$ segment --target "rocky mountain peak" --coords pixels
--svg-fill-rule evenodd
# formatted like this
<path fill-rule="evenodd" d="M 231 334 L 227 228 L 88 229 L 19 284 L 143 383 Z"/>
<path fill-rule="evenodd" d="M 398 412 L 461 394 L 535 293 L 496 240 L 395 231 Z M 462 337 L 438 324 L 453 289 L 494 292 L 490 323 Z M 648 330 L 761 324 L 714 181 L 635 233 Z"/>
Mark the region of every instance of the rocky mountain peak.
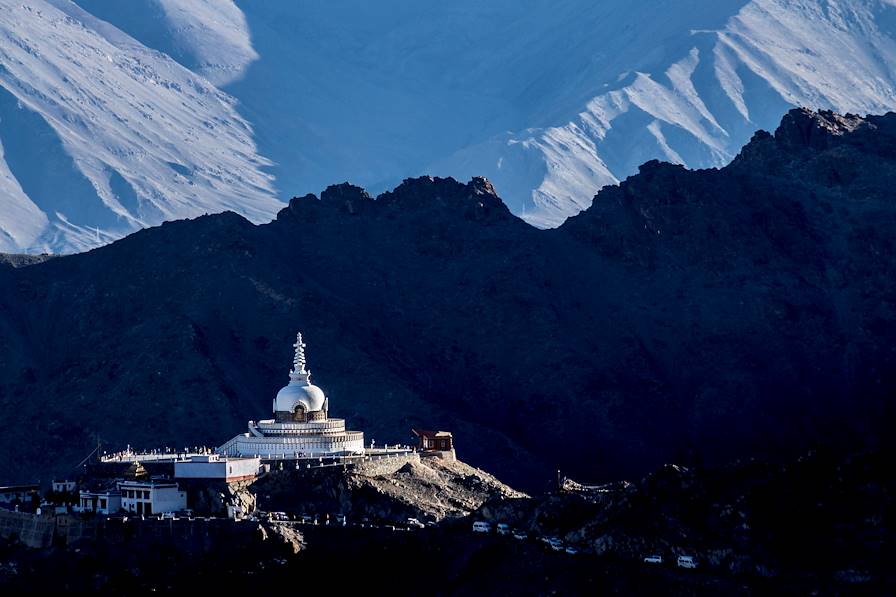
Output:
<path fill-rule="evenodd" d="M 321 194 L 319 199 L 315 194 L 307 194 L 301 197 L 292 197 L 288 207 L 280 213 L 289 212 L 300 213 L 306 206 L 310 207 L 319 206 L 325 208 L 334 207 L 351 214 L 355 214 L 366 205 L 372 202 L 372 198 L 365 189 L 347 182 L 328 186 Z"/>
<path fill-rule="evenodd" d="M 372 198 L 365 189 L 347 182 L 328 186 L 321 194 L 321 201 L 338 203 L 362 201 L 370 201 Z"/>
<path fill-rule="evenodd" d="M 289 200 L 288 207 L 283 209 L 278 212 L 277 218 L 280 219 L 292 212 L 300 212 L 304 205 L 309 205 L 319 201 L 318 197 L 313 192 L 300 197 L 296 196 Z"/>
<path fill-rule="evenodd" d="M 815 111 L 804 107 L 790 110 L 783 118 L 778 128 L 775 132 L 774 137 L 778 144 L 784 148 L 795 150 L 809 149 L 824 150 L 831 146 L 835 139 L 851 133 L 864 126 L 873 126 L 862 117 L 852 114 L 841 115 L 827 110 L 821 110 Z"/>
<path fill-rule="evenodd" d="M 488 221 L 512 217 L 510 211 L 499 196 L 491 182 L 484 177 L 474 177 L 467 183 L 462 183 L 450 177 L 444 178 L 428 176 L 406 179 L 393 190 L 382 193 L 374 200 L 365 189 L 347 182 L 329 186 L 321 194 L 320 198 L 313 194 L 292 198 L 288 206 L 278 214 L 278 220 L 290 214 L 314 219 L 322 210 L 327 212 L 334 211 L 354 215 L 369 211 L 373 213 L 461 213 L 466 220 Z"/>
<path fill-rule="evenodd" d="M 692 170 L 652 160 L 641 165 L 639 173 L 616 185 L 602 188 L 590 208 L 561 227 L 600 247 L 603 254 L 651 269 L 668 256 L 673 243 L 680 256 L 686 255 L 691 268 L 720 260 L 728 269 L 734 263 L 762 252 L 769 261 L 787 254 L 806 262 L 817 262 L 820 249 L 807 211 L 833 208 L 830 197 L 848 195 L 854 200 L 890 200 L 896 152 L 896 113 L 866 117 L 800 108 L 788 111 L 773 134 L 759 130 L 730 165 L 721 169 Z M 756 231 L 734 222 L 765 222 L 758 237 Z M 728 239 L 723 247 L 715 247 L 716 234 Z M 803 245 L 795 239 L 806 239 Z"/>
<path fill-rule="evenodd" d="M 498 197 L 497 193 L 493 185 L 486 177 L 477 176 L 472 178 L 468 186 L 472 188 L 475 194 L 488 195 L 494 197 Z"/>
<path fill-rule="evenodd" d="M 476 177 L 464 185 L 451 177 L 445 178 L 425 176 L 405 179 L 394 191 L 381 194 L 377 199 L 382 205 L 403 210 L 414 210 L 439 211 L 448 210 L 463 214 L 465 219 L 476 220 L 496 220 L 510 217 L 510 211 L 498 196 L 492 184 L 486 178 Z"/>
<path fill-rule="evenodd" d="M 744 173 L 751 171 L 761 171 L 776 176 L 790 175 L 793 168 L 806 168 L 816 171 L 806 181 L 844 184 L 855 179 L 857 175 L 872 176 L 870 172 L 862 174 L 865 169 L 883 166 L 873 166 L 868 160 L 891 159 L 896 131 L 896 113 L 864 117 L 853 114 L 842 115 L 829 111 L 800 108 L 791 110 L 786 114 L 773 134 L 759 130 L 727 168 Z M 873 186 L 880 186 L 869 178 L 867 182 Z"/>
<path fill-rule="evenodd" d="M 321 202 L 326 206 L 333 206 L 344 212 L 352 215 L 356 215 L 363 211 L 372 207 L 372 197 L 362 188 L 345 181 L 344 183 L 328 186 L 321 194 Z"/>

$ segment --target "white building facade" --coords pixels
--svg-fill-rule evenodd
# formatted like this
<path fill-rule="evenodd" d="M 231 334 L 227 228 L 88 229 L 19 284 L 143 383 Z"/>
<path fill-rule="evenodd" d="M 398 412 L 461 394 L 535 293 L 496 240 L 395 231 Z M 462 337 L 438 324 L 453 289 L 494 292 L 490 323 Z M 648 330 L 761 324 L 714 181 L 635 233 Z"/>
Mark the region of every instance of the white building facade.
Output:
<path fill-rule="evenodd" d="M 193 455 L 187 460 L 175 462 L 175 479 L 210 479 L 231 482 L 250 480 L 257 477 L 261 468 L 260 458 L 242 458 L 238 457 L 232 458 L 225 457 L 218 454 L 211 454 L 207 455 Z"/>
<path fill-rule="evenodd" d="M 329 404 L 328 399 L 320 388 L 310 383 L 310 372 L 305 367 L 306 363 L 302 336 L 299 332 L 295 345 L 294 367 L 289 374 L 290 382 L 279 391 L 273 402 L 274 418 L 260 421 L 249 421 L 248 432 L 235 437 L 217 449 L 217 453 L 230 457 L 259 457 L 265 459 L 291 459 L 364 454 L 364 437 L 361 431 L 346 431 L 345 420 L 328 417 Z"/>
<path fill-rule="evenodd" d="M 82 490 L 79 494 L 79 512 L 91 512 L 108 515 L 118 513 L 122 507 L 122 495 L 120 491 L 116 489 L 107 489 L 109 490 L 91 491 Z"/>
<path fill-rule="evenodd" d="M 52 490 L 57 493 L 68 492 L 74 492 L 77 487 L 77 482 L 73 481 L 65 480 L 61 481 L 54 480 L 52 483 Z"/>
<path fill-rule="evenodd" d="M 146 481 L 136 480 L 134 481 L 123 481 L 118 484 L 121 497 L 121 508 L 129 512 L 147 515 L 182 511 L 187 508 L 187 492 L 180 490 L 176 482 L 169 481 L 151 480 Z"/>

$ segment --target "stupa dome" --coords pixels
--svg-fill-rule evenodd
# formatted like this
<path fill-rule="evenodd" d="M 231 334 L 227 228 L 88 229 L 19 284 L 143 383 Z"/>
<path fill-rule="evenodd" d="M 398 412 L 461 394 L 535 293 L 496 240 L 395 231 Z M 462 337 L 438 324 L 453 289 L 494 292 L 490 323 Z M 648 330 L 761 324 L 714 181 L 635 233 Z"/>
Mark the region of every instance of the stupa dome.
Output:
<path fill-rule="evenodd" d="M 306 412 L 318 411 L 323 409 L 325 398 L 324 392 L 318 387 L 307 382 L 296 382 L 291 380 L 289 384 L 281 389 L 278 393 L 275 400 L 274 411 L 279 411 L 294 412 L 296 407 L 301 404 Z"/>

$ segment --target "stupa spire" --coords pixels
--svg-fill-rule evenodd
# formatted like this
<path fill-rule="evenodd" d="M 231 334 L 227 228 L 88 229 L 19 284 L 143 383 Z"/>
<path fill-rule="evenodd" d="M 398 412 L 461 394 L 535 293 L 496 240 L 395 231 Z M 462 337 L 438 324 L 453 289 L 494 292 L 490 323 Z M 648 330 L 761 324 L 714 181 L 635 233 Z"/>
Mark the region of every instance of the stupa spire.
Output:
<path fill-rule="evenodd" d="M 307 382 L 310 377 L 310 371 L 306 369 L 306 361 L 304 349 L 306 345 L 303 341 L 301 332 L 298 331 L 296 341 L 293 345 L 295 349 L 294 362 L 293 370 L 290 373 L 290 379 L 296 381 L 302 381 Z"/>

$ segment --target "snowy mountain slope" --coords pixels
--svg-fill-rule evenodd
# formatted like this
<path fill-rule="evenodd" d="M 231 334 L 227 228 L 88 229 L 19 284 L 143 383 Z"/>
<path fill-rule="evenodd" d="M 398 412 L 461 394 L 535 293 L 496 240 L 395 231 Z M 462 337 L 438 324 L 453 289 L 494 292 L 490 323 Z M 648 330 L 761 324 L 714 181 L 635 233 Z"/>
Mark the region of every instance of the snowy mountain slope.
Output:
<path fill-rule="evenodd" d="M 0 138 L 4 151 L 1 172 L 4 211 L 0 215 L 0 251 L 82 250 L 114 239 L 146 225 L 206 212 L 235 209 L 255 220 L 265 220 L 281 205 L 273 196 L 271 177 L 261 170 L 268 162 L 257 154 L 249 124 L 234 110 L 234 100 L 166 55 L 149 49 L 70 3 L 32 1 L 26 4 L 2 0 L 0 6 Z"/>
<path fill-rule="evenodd" d="M 30 200 L 9 168 L 4 158 L 4 150 L 0 145 L 0 209 L 3 225 L 0 229 L 0 249 L 4 248 L 8 251 L 21 250 L 22 247 L 28 247 L 48 226 L 47 216 Z"/>
<path fill-rule="evenodd" d="M 896 13 L 893 2 L 756 0 L 743 7 L 718 30 L 695 28 L 681 32 L 690 47 L 686 51 L 670 52 L 652 67 L 628 70 L 611 90 L 595 95 L 577 116 L 566 123 L 500 135 L 438 163 L 437 169 L 468 175 L 472 172 L 487 175 L 504 195 L 530 204 L 523 218 L 538 226 L 554 226 L 590 204 L 593 192 L 634 172 L 640 163 L 657 158 L 700 168 L 725 165 L 757 128 L 771 129 L 782 112 L 791 106 L 805 105 L 858 113 L 883 112 L 896 108 Z M 540 176 L 519 185 L 519 162 L 540 164 Z"/>
<path fill-rule="evenodd" d="M 167 54 L 181 64 L 201 75 L 217 87 L 241 78 L 248 66 L 259 57 L 251 45 L 250 34 L 245 17 L 236 5 L 226 0 L 154 0 L 119 2 L 104 0 L 78 0 L 77 4 L 95 17 L 114 24 L 121 30 L 139 32 L 140 41 L 145 45 Z"/>
<path fill-rule="evenodd" d="M 317 191 L 346 179 L 377 193 L 412 175 L 488 176 L 514 212 L 537 226 L 552 226 L 588 205 L 599 187 L 627 177 L 643 162 L 656 157 L 699 167 L 724 165 L 757 128 L 772 129 L 789 106 L 801 105 L 864 113 L 896 108 L 895 0 L 601 0 L 456 0 L 450 3 L 397 0 L 270 1 L 188 0 L 90 0 L 30 2 L 28 7 L 0 0 L 0 111 L 0 138 L 6 159 L 2 204 L 17 206 L 0 214 L 0 250 L 82 249 L 162 219 L 232 208 L 258 221 L 274 213 L 281 198 Z M 35 176 L 32 156 L 53 156 L 53 176 Z"/>

